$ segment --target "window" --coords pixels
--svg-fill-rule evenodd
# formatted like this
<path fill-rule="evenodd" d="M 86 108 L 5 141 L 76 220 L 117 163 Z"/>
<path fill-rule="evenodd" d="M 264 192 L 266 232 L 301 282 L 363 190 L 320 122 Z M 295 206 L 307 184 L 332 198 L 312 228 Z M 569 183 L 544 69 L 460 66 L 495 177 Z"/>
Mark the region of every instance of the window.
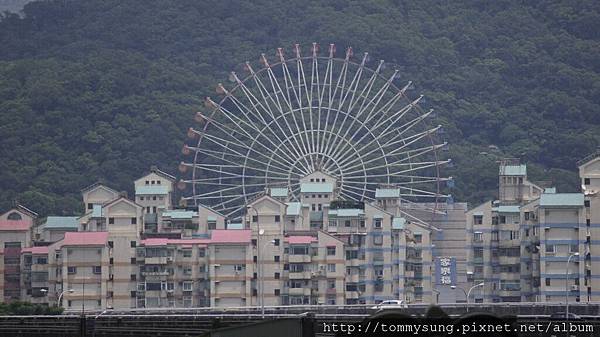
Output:
<path fill-rule="evenodd" d="M 253 262 L 256 263 L 257 263 L 257 257 L 255 254 L 253 257 Z"/>
<path fill-rule="evenodd" d="M 137 219 L 136 217 L 132 217 L 131 220 L 131 224 L 133 225 L 137 224 Z"/>
<path fill-rule="evenodd" d="M 137 245 L 136 241 L 131 241 L 130 243 L 130 247 L 133 248 L 135 248 Z"/>
<path fill-rule="evenodd" d="M 337 227 L 337 220 L 330 220 L 329 222 L 329 226 L 332 227 Z"/>
<path fill-rule="evenodd" d="M 133 298 L 137 297 L 137 292 L 135 291 L 130 291 L 130 297 Z"/>
<path fill-rule="evenodd" d="M 93 204 L 92 203 L 88 203 L 87 205 L 87 209 L 93 209 Z"/>
<path fill-rule="evenodd" d="M 550 244 L 546 244 L 545 248 L 545 252 L 548 253 L 555 253 L 555 246 Z"/>
<path fill-rule="evenodd" d="M 316 204 L 312 204 L 311 207 L 311 209 L 312 211 L 316 211 Z"/>
<path fill-rule="evenodd" d="M 273 244 L 274 242 L 274 246 L 279 246 L 280 244 L 280 239 L 274 239 Z"/>
<path fill-rule="evenodd" d="M 345 227 L 351 227 L 351 221 L 349 220 L 345 220 L 344 225 L 345 223 Z"/>
<path fill-rule="evenodd" d="M 187 282 L 183 282 L 183 291 L 192 291 L 193 287 L 193 282 L 189 281 L 185 281 Z"/>
<path fill-rule="evenodd" d="M 75 267 L 68 267 L 68 274 L 76 274 L 77 270 L 77 268 Z"/>
<path fill-rule="evenodd" d="M 313 195 L 311 196 L 313 199 L 317 197 L 316 196 L 315 194 L 311 194 Z"/>
<path fill-rule="evenodd" d="M 375 219 L 374 222 L 374 228 L 380 228 L 382 227 L 382 223 L 381 219 Z"/>
<path fill-rule="evenodd" d="M 280 256 L 276 255 L 275 257 L 274 255 L 274 262 L 280 262 Z"/>
<path fill-rule="evenodd" d="M 590 178 L 584 178 L 584 185 L 590 185 L 591 183 Z"/>
<path fill-rule="evenodd" d="M 280 215 L 275 215 L 274 218 L 275 223 L 279 223 L 280 221 Z"/>
<path fill-rule="evenodd" d="M 137 279 L 137 274 L 131 274 L 130 276 L 130 280 L 132 281 L 136 281 Z"/>
<path fill-rule="evenodd" d="M 145 184 L 148 185 L 151 183 L 147 180 L 146 182 L 145 180 Z"/>
<path fill-rule="evenodd" d="M 274 278 L 276 279 L 280 279 L 280 274 L 281 273 L 277 272 L 275 273 L 274 274 Z"/>
<path fill-rule="evenodd" d="M 483 258 L 484 253 L 483 252 L 483 248 L 476 248 L 473 250 L 474 258 L 479 258 L 479 259 Z"/>
<path fill-rule="evenodd" d="M 153 181 L 152 179 L 151 184 L 154 185 L 155 183 L 154 179 Z"/>
<path fill-rule="evenodd" d="M 373 236 L 373 244 L 376 245 L 382 245 L 383 243 L 383 236 L 381 235 L 377 235 Z"/>
<path fill-rule="evenodd" d="M 237 265 L 234 265 L 234 271 L 238 271 L 238 272 L 243 270 L 244 269 L 244 265 L 239 264 L 235 264 Z"/>
<path fill-rule="evenodd" d="M 336 284 L 335 280 L 330 280 L 332 279 L 328 280 L 327 279 L 328 289 L 335 289 L 336 285 Z"/>
<path fill-rule="evenodd" d="M 481 215 L 474 215 L 473 220 L 474 218 L 474 224 L 477 225 L 481 225 L 483 222 L 483 216 Z"/>
<path fill-rule="evenodd" d="M 111 257 L 109 259 L 109 264 L 112 265 L 114 264 L 114 259 L 115 258 Z"/>
<path fill-rule="evenodd" d="M 109 224 L 114 224 L 115 222 L 115 221 L 114 217 L 109 217 Z"/>
<path fill-rule="evenodd" d="M 589 208 L 590 206 L 590 200 L 585 200 L 584 202 L 584 206 Z"/>
<path fill-rule="evenodd" d="M 289 264 L 284 264 L 283 269 L 284 271 L 288 271 L 289 269 Z"/>
<path fill-rule="evenodd" d="M 274 289 L 274 294 L 275 296 L 279 296 L 280 294 L 280 289 Z"/>
<path fill-rule="evenodd" d="M 422 241 L 422 234 L 414 234 L 414 238 L 416 243 L 421 243 Z"/>
<path fill-rule="evenodd" d="M 579 247 L 578 244 L 571 244 L 570 247 L 570 252 L 572 253 L 577 252 L 579 251 Z"/>
<path fill-rule="evenodd" d="M 216 221 L 208 221 L 207 224 L 209 230 L 213 230 L 216 229 Z"/>
<path fill-rule="evenodd" d="M 142 196 L 140 196 L 140 200 L 143 201 L 144 199 L 144 197 Z"/>
<path fill-rule="evenodd" d="M 530 212 L 524 212 L 524 219 L 526 220 L 530 220 Z"/>
<path fill-rule="evenodd" d="M 198 257 L 205 257 L 205 255 L 206 253 L 204 248 L 199 248 L 198 251 Z"/>
<path fill-rule="evenodd" d="M 185 266 L 183 269 L 183 274 L 186 275 L 192 275 L 192 267 L 190 266 Z"/>
<path fill-rule="evenodd" d="M 252 218 L 252 222 L 258 222 L 258 216 L 257 215 L 253 215 Z"/>
<path fill-rule="evenodd" d="M 327 267 L 328 272 L 335 272 L 336 270 L 336 265 L 334 264 L 328 264 Z"/>
<path fill-rule="evenodd" d="M 190 258 L 188 257 L 192 257 L 192 250 L 190 249 L 186 249 L 182 251 L 183 253 L 183 257 Z"/>
<path fill-rule="evenodd" d="M 361 228 L 365 228 L 366 227 L 365 220 L 361 220 L 359 221 L 360 225 Z"/>
<path fill-rule="evenodd" d="M 551 280 L 550 278 L 546 278 L 545 281 L 546 286 L 551 286 Z"/>
<path fill-rule="evenodd" d="M 483 233 L 481 232 L 475 232 L 473 235 L 473 241 L 476 242 L 482 242 L 483 240 Z"/>
<path fill-rule="evenodd" d="M 332 247 L 327 247 L 327 255 L 330 256 L 335 255 L 336 253 L 336 247 L 334 246 Z"/>
<path fill-rule="evenodd" d="M 108 241 L 108 246 L 111 248 L 115 247 L 114 246 L 114 242 L 112 241 Z"/>
<path fill-rule="evenodd" d="M 136 258 L 134 257 L 130 259 L 130 263 L 133 265 L 135 265 L 137 262 Z"/>

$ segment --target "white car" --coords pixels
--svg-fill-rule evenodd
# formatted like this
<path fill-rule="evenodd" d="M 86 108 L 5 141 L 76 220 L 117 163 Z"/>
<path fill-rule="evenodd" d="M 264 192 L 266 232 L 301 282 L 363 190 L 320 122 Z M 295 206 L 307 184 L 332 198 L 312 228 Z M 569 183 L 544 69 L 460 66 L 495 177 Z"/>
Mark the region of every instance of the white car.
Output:
<path fill-rule="evenodd" d="M 408 305 L 402 300 L 387 300 L 381 302 L 375 306 L 371 307 L 371 309 L 381 310 L 384 309 L 401 309 L 408 308 Z"/>

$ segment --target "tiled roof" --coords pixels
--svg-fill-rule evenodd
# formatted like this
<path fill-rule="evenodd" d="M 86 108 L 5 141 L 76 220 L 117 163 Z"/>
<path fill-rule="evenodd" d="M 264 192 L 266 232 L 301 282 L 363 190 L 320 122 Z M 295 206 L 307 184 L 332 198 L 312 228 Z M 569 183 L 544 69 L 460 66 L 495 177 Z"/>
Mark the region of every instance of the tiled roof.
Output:
<path fill-rule="evenodd" d="M 34 247 L 24 248 L 20 251 L 23 253 L 42 254 L 48 254 L 49 250 L 49 247 L 47 246 L 41 246 L 37 247 Z"/>
<path fill-rule="evenodd" d="M 251 242 L 251 230 L 213 230 L 211 236 L 210 243 L 247 243 Z"/>
<path fill-rule="evenodd" d="M 135 193 L 137 195 L 164 195 L 168 194 L 168 186 L 155 185 L 153 186 L 140 186 L 136 188 Z"/>
<path fill-rule="evenodd" d="M 61 245 L 64 246 L 94 245 L 106 245 L 108 237 L 108 232 L 66 232 L 63 240 Z"/>
<path fill-rule="evenodd" d="M 301 193 L 332 193 L 333 191 L 333 184 L 331 183 L 302 183 L 301 186 Z"/>
<path fill-rule="evenodd" d="M 400 189 L 394 188 L 377 188 L 376 190 L 375 197 L 378 198 L 399 198 L 400 196 Z"/>
<path fill-rule="evenodd" d="M 545 193 L 541 195 L 540 202 L 540 207 L 579 207 L 584 205 L 584 195 L 581 193 Z"/>
<path fill-rule="evenodd" d="M 0 220 L 0 231 L 27 231 L 30 229 L 31 223 L 30 221 L 26 220 Z"/>
<path fill-rule="evenodd" d="M 308 236 L 290 236 L 286 238 L 285 237 L 284 241 L 289 243 L 290 244 L 309 244 L 313 242 L 317 242 L 317 238 L 316 237 Z"/>
<path fill-rule="evenodd" d="M 46 229 L 59 228 L 77 229 L 79 225 L 78 217 L 74 216 L 48 216 L 44 225 Z"/>

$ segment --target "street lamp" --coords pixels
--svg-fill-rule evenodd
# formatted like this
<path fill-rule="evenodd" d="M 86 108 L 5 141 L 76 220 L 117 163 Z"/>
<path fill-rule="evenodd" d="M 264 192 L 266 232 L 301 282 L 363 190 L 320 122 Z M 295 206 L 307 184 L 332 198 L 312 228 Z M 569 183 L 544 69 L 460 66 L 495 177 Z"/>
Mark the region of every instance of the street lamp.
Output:
<path fill-rule="evenodd" d="M 462 291 L 464 294 L 465 296 L 465 300 L 468 304 L 468 298 L 467 293 L 463 288 L 459 287 L 458 287 L 455 285 L 451 285 L 450 288 L 454 290 L 458 289 Z"/>
<path fill-rule="evenodd" d="M 72 293 L 74 293 L 74 289 L 67 289 L 69 290 L 62 291 L 59 295 L 57 301 L 57 306 L 62 306 L 61 304 L 61 300 L 65 292 Z"/>
<path fill-rule="evenodd" d="M 572 257 L 577 257 L 579 256 L 579 252 L 575 252 L 575 253 L 570 254 L 568 258 L 566 263 L 565 280 L 565 290 L 566 308 L 565 312 L 566 320 L 568 320 L 569 316 L 569 301 L 568 303 L 569 298 L 568 279 L 569 271 L 569 267 L 570 261 Z"/>
<path fill-rule="evenodd" d="M 476 288 L 478 287 L 482 287 L 486 284 L 483 282 L 480 283 L 471 287 L 468 292 L 467 295 L 467 303 L 469 303 L 469 299 L 471 291 Z"/>

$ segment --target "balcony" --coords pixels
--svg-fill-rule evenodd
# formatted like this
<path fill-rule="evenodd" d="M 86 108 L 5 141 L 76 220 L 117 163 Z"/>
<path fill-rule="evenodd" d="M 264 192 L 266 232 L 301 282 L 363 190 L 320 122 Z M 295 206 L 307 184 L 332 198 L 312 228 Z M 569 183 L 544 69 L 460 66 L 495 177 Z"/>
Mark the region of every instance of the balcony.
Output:
<path fill-rule="evenodd" d="M 145 263 L 148 264 L 155 264 L 159 265 L 162 264 L 166 264 L 172 262 L 172 257 L 168 257 L 164 256 L 166 257 L 146 257 L 145 259 Z"/>
<path fill-rule="evenodd" d="M 143 271 L 140 273 L 144 276 L 167 276 L 172 275 L 172 273 L 168 271 L 164 270 L 166 271 Z"/>
<path fill-rule="evenodd" d="M 289 255 L 288 258 L 289 263 L 307 263 L 311 262 L 311 256 L 309 255 Z"/>
<path fill-rule="evenodd" d="M 290 279 L 309 279 L 312 277 L 312 273 L 308 271 L 303 271 L 305 272 L 290 272 L 288 276 L 289 278 Z"/>
<path fill-rule="evenodd" d="M 311 289 L 309 288 L 289 288 L 289 295 L 294 295 L 298 296 L 298 295 L 302 296 L 302 295 L 306 296 L 310 296 L 311 294 Z"/>

